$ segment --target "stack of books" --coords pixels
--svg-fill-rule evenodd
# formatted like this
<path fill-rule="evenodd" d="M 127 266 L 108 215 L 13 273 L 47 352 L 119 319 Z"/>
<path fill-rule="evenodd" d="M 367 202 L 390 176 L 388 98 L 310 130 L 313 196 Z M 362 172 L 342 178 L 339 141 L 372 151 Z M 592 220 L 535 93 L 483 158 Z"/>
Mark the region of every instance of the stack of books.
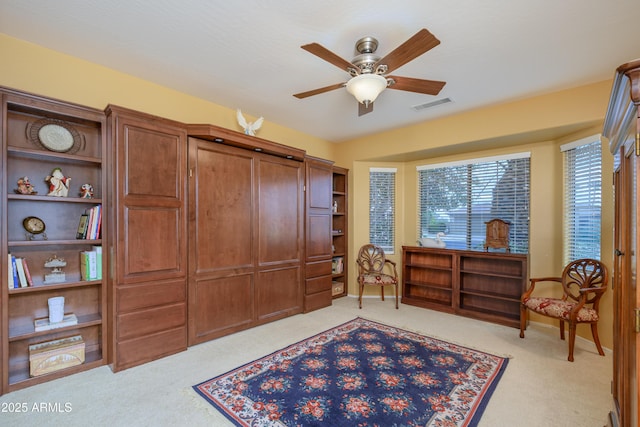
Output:
<path fill-rule="evenodd" d="M 91 281 L 92 280 L 102 280 L 102 246 L 93 246 L 91 251 L 84 251 L 80 252 L 80 266 L 81 280 Z"/>
<path fill-rule="evenodd" d="M 89 209 L 83 214 L 81 215 L 78 226 L 76 238 L 81 239 L 95 240 L 100 238 L 101 230 L 101 219 L 102 212 L 101 205 L 97 205 Z"/>
<path fill-rule="evenodd" d="M 16 257 L 11 254 L 8 254 L 8 288 L 12 289 L 24 287 L 33 286 L 33 283 L 29 268 L 26 259 L 22 257 Z"/>

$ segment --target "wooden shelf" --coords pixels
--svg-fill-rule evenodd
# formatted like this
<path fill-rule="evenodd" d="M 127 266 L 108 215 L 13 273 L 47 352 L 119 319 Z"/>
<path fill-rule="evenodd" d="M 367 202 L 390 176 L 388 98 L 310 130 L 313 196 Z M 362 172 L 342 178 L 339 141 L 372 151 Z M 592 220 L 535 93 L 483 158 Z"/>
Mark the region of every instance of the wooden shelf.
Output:
<path fill-rule="evenodd" d="M 73 330 L 80 329 L 92 326 L 100 325 L 102 321 L 102 317 L 98 314 L 78 316 L 78 324 L 44 331 L 36 332 L 33 324 L 29 325 L 25 325 L 13 328 L 9 327 L 9 342 L 19 341 L 39 337 L 43 337 L 54 333 L 65 332 Z"/>
<path fill-rule="evenodd" d="M 338 294 L 334 294 L 333 298 L 345 297 L 348 293 L 348 170 L 335 166 L 332 169 L 332 206 L 337 203 L 337 210 L 332 212 L 332 240 L 333 252 L 332 257 L 343 257 L 343 272 L 332 275 L 333 280 L 339 279 L 343 284 L 343 292 Z"/>
<path fill-rule="evenodd" d="M 403 288 L 402 303 L 438 310 L 519 328 L 520 298 L 526 287 L 528 280 L 528 256 L 523 254 L 467 251 L 403 246 Z"/>
<path fill-rule="evenodd" d="M 2 330 L 0 342 L 2 349 L 0 394 L 48 381 L 105 364 L 108 332 L 106 280 L 80 281 L 80 252 L 98 245 L 107 246 L 107 239 L 75 239 L 80 217 L 88 207 L 98 205 L 107 206 L 106 173 L 103 168 L 107 153 L 106 134 L 106 117 L 103 111 L 0 87 L 1 108 L 0 135 L 3 140 L 2 163 L 6 168 L 3 172 L 6 179 L 0 188 L 0 217 L 4 218 L 0 225 L 2 266 L 1 277 Z M 29 377 L 29 345 L 63 337 L 70 334 L 81 335 L 87 352 L 84 364 L 33 378 Z M 24 132 L 40 120 L 62 120 L 79 135 L 72 152 L 64 153 L 47 150 L 37 142 L 37 134 Z M 76 313 L 79 324 L 45 331 L 35 332 L 33 320 L 47 316 L 47 299 L 55 296 L 65 296 L 65 311 Z M 8 277 L 10 271 L 7 261 L 9 255 L 27 260 L 33 286 L 9 289 Z M 62 167 L 64 175 L 71 178 L 68 197 L 47 196 L 48 186 L 43 182 L 53 169 Z M 54 255 L 66 260 L 65 272 L 67 281 L 60 283 L 44 284 L 44 276 L 51 271 L 43 265 Z M 42 235 L 37 235 L 29 241 L 22 227 L 23 218 L 36 215 L 45 222 L 48 240 L 44 240 Z M 18 180 L 27 175 L 38 194 L 28 195 L 14 193 Z M 92 184 L 96 198 L 79 198 L 79 189 L 84 183 Z M 102 217 L 101 228 L 102 236 L 108 236 L 108 216 L 105 212 Z M 102 257 L 102 271 L 107 272 L 108 254 L 105 250 Z"/>

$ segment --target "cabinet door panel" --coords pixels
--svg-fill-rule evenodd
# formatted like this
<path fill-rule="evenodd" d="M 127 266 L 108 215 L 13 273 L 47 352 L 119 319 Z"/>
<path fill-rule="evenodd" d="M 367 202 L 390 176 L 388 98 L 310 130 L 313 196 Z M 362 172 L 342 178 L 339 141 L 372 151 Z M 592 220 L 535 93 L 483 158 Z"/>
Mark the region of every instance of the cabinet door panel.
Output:
<path fill-rule="evenodd" d="M 306 220 L 307 220 L 306 231 L 306 257 L 307 261 L 311 261 L 330 258 L 332 253 L 331 248 L 331 233 L 332 219 L 330 215 L 326 214 L 308 214 Z"/>
<path fill-rule="evenodd" d="M 123 219 L 126 236 L 123 247 L 124 262 L 122 272 L 124 281 L 134 276 L 144 274 L 148 276 L 159 272 L 164 276 L 176 274 L 181 274 L 184 269 L 181 240 L 182 236 L 182 216 L 180 210 L 171 208 L 146 208 L 134 207 L 125 209 L 125 214 Z"/>
<path fill-rule="evenodd" d="M 259 321 L 269 321 L 302 311 L 302 307 L 303 295 L 301 287 L 300 274 L 300 268 L 297 264 L 296 266 L 273 270 L 261 271 L 256 282 L 256 294 L 257 316 Z"/>
<path fill-rule="evenodd" d="M 248 326 L 253 321 L 253 274 L 248 274 L 235 276 L 204 279 L 198 280 L 192 290 L 193 294 L 191 301 L 196 303 L 190 306 L 191 327 L 192 331 L 190 333 L 196 342 L 202 342 Z"/>
<path fill-rule="evenodd" d="M 323 209 L 330 210 L 332 201 L 331 192 L 332 172 L 329 164 L 325 163 L 320 167 L 318 167 L 313 165 L 307 169 L 307 175 L 308 208 L 313 209 Z"/>
<path fill-rule="evenodd" d="M 124 194 L 128 196 L 161 197 L 173 198 L 177 199 L 181 197 L 181 188 L 182 178 L 178 176 L 182 169 L 180 163 L 182 159 L 180 139 L 178 135 L 173 135 L 153 129 L 148 129 L 129 124 L 125 129 L 125 146 L 122 153 L 125 161 L 124 165 L 126 176 Z"/>
<path fill-rule="evenodd" d="M 302 202 L 301 198 L 302 178 L 302 166 L 298 161 L 282 162 L 270 159 L 260 161 L 258 187 L 259 207 L 258 220 L 259 234 L 259 248 L 258 261 L 259 265 L 265 265 L 282 262 L 293 262 L 301 260 L 302 236 Z"/>
<path fill-rule="evenodd" d="M 196 195 L 197 199 L 196 214 L 192 236 L 196 241 L 196 273 L 204 273 L 218 270 L 248 267 L 252 265 L 253 249 L 252 239 L 253 235 L 253 158 L 241 150 L 223 150 L 227 147 L 211 144 L 199 144 L 197 150 Z"/>

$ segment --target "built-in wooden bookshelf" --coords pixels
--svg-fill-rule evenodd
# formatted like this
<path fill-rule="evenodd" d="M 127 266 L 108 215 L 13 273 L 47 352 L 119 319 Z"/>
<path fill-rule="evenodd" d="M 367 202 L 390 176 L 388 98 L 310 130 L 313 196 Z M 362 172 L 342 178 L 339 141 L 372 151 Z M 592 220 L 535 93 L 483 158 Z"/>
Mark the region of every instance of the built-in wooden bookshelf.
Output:
<path fill-rule="evenodd" d="M 332 233 L 332 294 L 334 298 L 345 296 L 348 292 L 348 190 L 348 170 L 334 165 L 333 170 Z"/>
<path fill-rule="evenodd" d="M 1 126 L 2 153 L 1 222 L 0 228 L 2 263 L 2 341 L 2 393 L 8 392 L 106 364 L 106 291 L 103 279 L 82 280 L 80 270 L 80 253 L 105 244 L 107 222 L 101 221 L 101 232 L 92 239 L 76 239 L 78 224 L 83 213 L 97 205 L 106 206 L 105 178 L 102 171 L 105 154 L 105 117 L 102 111 L 0 87 L 2 119 Z M 82 337 L 85 348 L 84 363 L 38 376 L 30 377 L 29 346 L 78 335 Z M 48 298 L 64 296 L 64 312 L 77 315 L 78 324 L 35 332 L 34 319 L 48 317 Z M 8 276 L 11 271 L 8 261 L 11 255 L 26 260 L 32 281 L 28 286 L 15 287 Z M 53 182 L 47 179 L 59 167 L 64 178 L 66 195 L 50 195 Z M 29 232 L 23 223 L 28 217 L 36 217 L 46 225 L 43 233 Z M 61 272 L 52 276 L 53 268 L 47 268 L 44 264 L 53 259 L 62 260 Z M 90 184 L 94 190 L 91 198 L 82 197 L 82 184 Z M 24 177 L 31 183 L 30 191 L 24 191 Z M 107 265 L 105 254 L 101 261 Z"/>

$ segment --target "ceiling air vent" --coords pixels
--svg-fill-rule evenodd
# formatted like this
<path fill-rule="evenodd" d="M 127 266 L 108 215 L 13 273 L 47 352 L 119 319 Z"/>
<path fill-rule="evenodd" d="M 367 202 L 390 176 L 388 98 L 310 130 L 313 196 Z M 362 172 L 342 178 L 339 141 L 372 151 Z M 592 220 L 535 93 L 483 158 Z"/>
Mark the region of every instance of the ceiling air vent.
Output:
<path fill-rule="evenodd" d="M 448 98 L 443 98 L 438 100 L 427 103 L 415 105 L 411 107 L 414 111 L 419 111 L 439 105 L 448 103 L 452 102 L 452 98 L 446 97 Z"/>

